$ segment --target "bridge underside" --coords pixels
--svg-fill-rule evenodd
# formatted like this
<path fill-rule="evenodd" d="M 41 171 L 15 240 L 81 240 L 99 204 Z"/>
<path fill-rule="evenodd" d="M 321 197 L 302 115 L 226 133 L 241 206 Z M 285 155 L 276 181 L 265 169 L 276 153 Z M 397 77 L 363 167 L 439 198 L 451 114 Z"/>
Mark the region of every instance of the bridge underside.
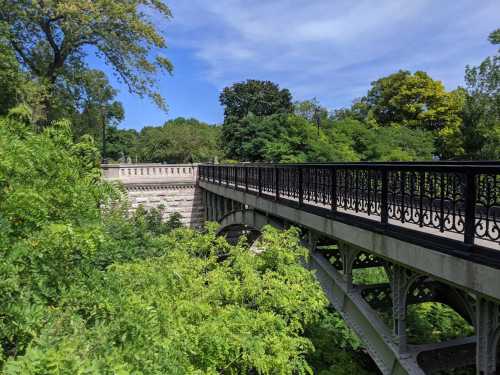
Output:
<path fill-rule="evenodd" d="M 286 228 L 292 225 L 302 228 L 304 245 L 310 249 L 309 267 L 315 270 L 316 276 L 330 302 L 362 340 L 368 352 L 384 374 L 425 374 L 447 369 L 475 367 L 477 374 L 491 375 L 496 373 L 500 328 L 500 286 L 495 282 L 498 278 L 498 270 L 392 238 L 300 211 L 270 200 L 208 183 L 200 182 L 202 188 L 207 220 L 218 221 L 221 225 L 219 232 L 231 241 L 236 241 L 243 233 L 251 244 L 257 241 L 262 227 L 269 224 L 279 228 Z M 440 343 L 414 345 L 407 339 L 407 316 L 410 306 L 425 302 L 439 302 L 450 307 L 474 328 L 474 335 Z M 386 278 L 377 284 L 366 284 L 357 280 L 356 274 L 360 269 L 381 268 Z"/>

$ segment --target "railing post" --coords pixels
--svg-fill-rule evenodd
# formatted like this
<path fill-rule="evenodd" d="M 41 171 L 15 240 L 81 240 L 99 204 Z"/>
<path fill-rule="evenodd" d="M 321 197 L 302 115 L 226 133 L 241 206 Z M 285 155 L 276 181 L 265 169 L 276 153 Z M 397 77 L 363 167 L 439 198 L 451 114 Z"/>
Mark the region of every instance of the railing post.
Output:
<path fill-rule="evenodd" d="M 244 177 L 245 191 L 248 192 L 248 167 L 246 166 L 244 166 Z"/>
<path fill-rule="evenodd" d="M 332 211 L 336 211 L 337 209 L 337 186 L 336 188 L 337 182 L 336 173 L 336 169 L 332 167 L 331 169 L 330 167 L 331 181 L 331 207 Z"/>
<path fill-rule="evenodd" d="M 476 192 L 475 175 L 471 169 L 466 170 L 465 193 L 465 213 L 464 236 L 464 242 L 469 245 L 474 245 L 475 229 L 475 208 Z"/>
<path fill-rule="evenodd" d="M 262 195 L 262 167 L 260 166 L 258 166 L 258 194 L 259 196 Z"/>
<path fill-rule="evenodd" d="M 275 199 L 278 200 L 279 200 L 280 195 L 279 192 L 280 187 L 279 180 L 279 167 L 277 166 L 275 166 Z"/>
<path fill-rule="evenodd" d="M 382 177 L 382 181 L 381 202 L 381 223 L 383 224 L 387 224 L 388 222 L 388 171 L 387 169 L 383 167 L 381 175 Z"/>
<path fill-rule="evenodd" d="M 234 168 L 234 182 L 235 180 L 234 184 L 235 190 L 238 190 L 238 172 L 239 168 L 240 167 L 236 166 Z"/>
<path fill-rule="evenodd" d="M 303 204 L 303 170 L 302 166 L 299 166 L 298 169 L 299 174 L 298 183 L 299 187 L 298 185 L 299 205 L 300 206 L 304 205 Z"/>

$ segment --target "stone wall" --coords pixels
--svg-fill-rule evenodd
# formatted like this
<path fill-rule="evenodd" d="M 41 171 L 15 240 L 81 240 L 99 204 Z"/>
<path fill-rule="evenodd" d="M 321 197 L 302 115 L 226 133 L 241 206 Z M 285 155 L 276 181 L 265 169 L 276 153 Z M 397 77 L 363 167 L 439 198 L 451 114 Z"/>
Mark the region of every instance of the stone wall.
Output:
<path fill-rule="evenodd" d="M 198 228 L 204 225 L 204 208 L 201 189 L 197 185 L 197 166 L 192 164 L 178 165 L 150 164 L 114 164 L 102 166 L 105 179 L 122 183 L 125 188 L 133 212 L 141 205 L 145 208 L 157 208 L 161 205 L 165 207 L 164 214 L 166 220 L 172 213 L 179 213 L 184 224 L 192 228 Z"/>
<path fill-rule="evenodd" d="M 172 213 L 176 213 L 180 214 L 182 223 L 193 228 L 198 228 L 202 226 L 204 221 L 204 210 L 201 189 L 195 185 L 183 184 L 171 185 L 173 184 L 160 184 L 152 186 L 144 185 L 130 186 L 126 186 L 127 193 L 131 206 L 131 210 L 135 210 L 141 205 L 145 208 L 157 208 L 161 205 L 165 206 L 164 214 L 167 219 Z"/>

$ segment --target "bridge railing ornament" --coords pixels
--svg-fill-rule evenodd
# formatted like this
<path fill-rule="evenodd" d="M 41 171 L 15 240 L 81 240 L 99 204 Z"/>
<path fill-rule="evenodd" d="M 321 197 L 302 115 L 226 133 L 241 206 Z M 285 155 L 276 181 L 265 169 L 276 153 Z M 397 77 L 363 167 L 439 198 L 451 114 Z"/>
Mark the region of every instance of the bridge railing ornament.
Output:
<path fill-rule="evenodd" d="M 424 162 L 420 163 L 344 163 L 322 164 L 259 164 L 201 165 L 199 173 L 200 180 L 222 185 L 307 208 L 321 210 L 324 214 L 328 209 L 329 215 L 373 220 L 383 225 L 393 225 L 444 236 L 462 242 L 465 246 L 480 245 L 500 250 L 500 162 Z"/>
<path fill-rule="evenodd" d="M 142 183 L 146 182 L 163 181 L 167 180 L 173 182 L 177 181 L 184 182 L 190 181 L 194 183 L 197 179 L 197 174 L 198 164 L 168 164 L 150 163 L 148 164 L 105 164 L 101 166 L 104 174 L 104 177 L 109 180 L 117 180 L 127 184 Z"/>

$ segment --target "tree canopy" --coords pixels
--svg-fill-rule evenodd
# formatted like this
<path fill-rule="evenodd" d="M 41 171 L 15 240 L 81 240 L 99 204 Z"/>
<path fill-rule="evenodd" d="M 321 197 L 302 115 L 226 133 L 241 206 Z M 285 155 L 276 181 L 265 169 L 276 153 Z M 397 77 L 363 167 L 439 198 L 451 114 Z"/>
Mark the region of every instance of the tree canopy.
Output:
<path fill-rule="evenodd" d="M 465 154 L 468 158 L 477 159 L 500 159 L 500 55 L 498 54 L 486 58 L 479 66 L 475 67 L 467 66 L 465 76 L 467 96 L 465 102 L 462 130 L 463 134 Z M 490 34 L 489 40 L 494 44 L 500 44 L 500 28 Z"/>
<path fill-rule="evenodd" d="M 222 156 L 219 145 L 219 127 L 206 124 L 194 119 L 177 118 L 177 119 L 167 121 L 162 127 L 144 127 L 139 134 L 137 145 L 138 154 L 140 159 L 155 162 L 182 163 L 204 162 L 211 161 Z"/>
<path fill-rule="evenodd" d="M 256 116 L 265 116 L 280 113 L 290 113 L 293 109 L 291 92 L 287 89 L 280 89 L 278 85 L 270 81 L 246 80 L 248 81 L 233 84 L 232 86 L 224 88 L 219 99 L 221 104 L 224 108 L 224 116 L 225 120 L 241 119 L 251 113 Z"/>
<path fill-rule="evenodd" d="M 117 2 L 106 0 L 94 1 L 60 0 L 23 1 L 1 0 L 0 5 L 0 21 L 7 25 L 7 38 L 20 63 L 44 84 L 55 85 L 75 85 L 83 72 L 87 69 L 86 55 L 93 51 L 112 67 L 122 81 L 136 94 L 151 96 L 159 106 L 165 106 L 162 98 L 154 89 L 154 74 L 160 69 L 172 72 L 171 62 L 157 51 L 166 48 L 165 39 L 156 29 L 146 10 L 153 10 L 163 18 L 168 19 L 172 16 L 169 9 L 162 1 L 136 0 L 126 2 Z"/>

